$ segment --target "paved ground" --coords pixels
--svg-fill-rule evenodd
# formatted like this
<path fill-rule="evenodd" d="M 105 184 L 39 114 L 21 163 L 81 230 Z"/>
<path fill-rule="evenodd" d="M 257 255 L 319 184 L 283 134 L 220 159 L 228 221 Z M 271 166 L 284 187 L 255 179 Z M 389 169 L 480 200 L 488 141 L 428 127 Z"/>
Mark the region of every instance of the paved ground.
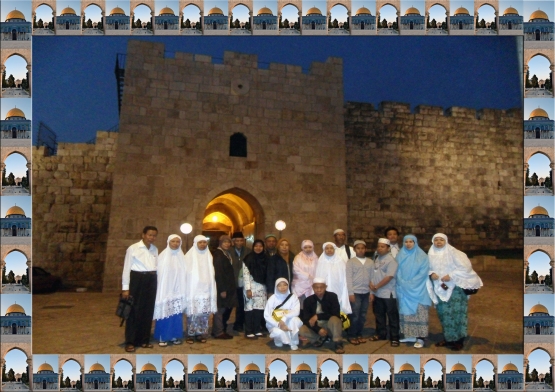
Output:
<path fill-rule="evenodd" d="M 120 293 L 86 293 L 61 292 L 52 294 L 33 295 L 33 353 L 38 354 L 62 353 L 73 354 L 104 353 L 109 354 L 123 352 L 123 343 L 124 329 L 119 327 L 119 319 L 114 315 Z M 461 354 L 481 353 L 486 354 L 522 354 L 523 340 L 523 294 L 522 271 L 509 272 L 485 272 L 479 273 L 485 285 L 469 302 L 469 337 Z M 179 353 L 202 354 L 219 353 L 238 354 L 242 353 L 265 354 L 280 352 L 291 353 L 288 348 L 277 349 L 269 338 L 258 339 L 255 343 L 237 334 L 233 340 L 219 340 L 209 339 L 206 344 L 181 345 L 162 348 L 155 345 L 154 349 L 137 349 L 138 354 L 155 353 Z M 345 343 L 346 354 L 376 353 L 405 354 L 428 353 L 448 354 L 453 352 L 445 348 L 437 348 L 432 344 L 442 340 L 441 328 L 435 309 L 430 310 L 430 335 L 425 348 L 419 350 L 406 343 L 397 348 L 391 348 L 388 342 L 370 342 L 356 346 Z M 310 348 L 297 351 L 296 353 L 322 353 L 329 352 L 331 346 L 324 345 L 321 349 Z M 376 322 L 370 310 L 366 330 L 368 336 Z"/>
<path fill-rule="evenodd" d="M 548 188 L 542 187 L 536 187 L 532 186 L 530 187 L 526 187 L 525 192 L 525 196 L 538 195 L 549 196 L 553 196 L 553 192 Z"/>
<path fill-rule="evenodd" d="M 28 92 L 21 89 L 12 88 L 2 89 L 2 98 L 15 98 L 19 97 L 23 98 L 27 98 L 29 97 L 29 93 Z"/>
<path fill-rule="evenodd" d="M 553 293 L 553 289 L 551 287 L 543 285 L 530 284 L 525 287 L 525 294 L 538 293 Z"/>
<path fill-rule="evenodd" d="M 29 292 L 28 288 L 22 285 L 14 284 L 3 284 L 2 287 L 2 294 L 17 293 L 21 293 L 21 294 L 25 293 L 29 293 Z"/>
<path fill-rule="evenodd" d="M 29 194 L 28 190 L 24 188 L 20 187 L 15 187 L 7 186 L 2 188 L 2 195 L 5 196 L 9 195 L 28 196 Z"/>

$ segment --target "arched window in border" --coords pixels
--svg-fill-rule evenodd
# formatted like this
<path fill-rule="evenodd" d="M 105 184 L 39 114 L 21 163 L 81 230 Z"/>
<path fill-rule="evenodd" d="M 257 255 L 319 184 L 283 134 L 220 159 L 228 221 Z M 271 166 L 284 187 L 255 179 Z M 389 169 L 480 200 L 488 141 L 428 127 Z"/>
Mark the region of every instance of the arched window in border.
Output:
<path fill-rule="evenodd" d="M 234 133 L 230 138 L 229 156 L 236 157 L 247 157 L 247 138 L 241 133 Z"/>

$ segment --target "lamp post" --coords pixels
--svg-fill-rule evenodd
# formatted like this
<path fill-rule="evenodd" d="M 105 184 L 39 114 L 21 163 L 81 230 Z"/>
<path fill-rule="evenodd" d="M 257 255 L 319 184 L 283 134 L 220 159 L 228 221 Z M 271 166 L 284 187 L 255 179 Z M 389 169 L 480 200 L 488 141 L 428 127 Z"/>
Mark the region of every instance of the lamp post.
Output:
<path fill-rule="evenodd" d="M 286 223 L 284 221 L 280 220 L 279 220 L 275 223 L 275 227 L 279 232 L 279 239 L 281 239 L 281 233 L 286 227 Z"/>
<path fill-rule="evenodd" d="M 188 223 L 185 223 L 180 226 L 180 228 L 181 232 L 185 234 L 186 238 L 186 251 L 188 251 L 188 234 L 192 232 L 192 225 Z"/>

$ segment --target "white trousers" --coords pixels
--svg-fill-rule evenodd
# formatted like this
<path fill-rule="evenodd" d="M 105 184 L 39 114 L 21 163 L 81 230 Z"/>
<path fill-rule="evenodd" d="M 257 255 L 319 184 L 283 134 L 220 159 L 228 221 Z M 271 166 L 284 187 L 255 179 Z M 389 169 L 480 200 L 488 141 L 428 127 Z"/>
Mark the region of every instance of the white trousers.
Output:
<path fill-rule="evenodd" d="M 274 339 L 274 342 L 278 343 L 282 343 L 288 345 L 299 345 L 299 329 L 303 324 L 299 317 L 295 317 L 286 322 L 286 324 L 290 331 L 282 331 L 279 327 L 275 327 L 270 329 L 270 337 Z"/>

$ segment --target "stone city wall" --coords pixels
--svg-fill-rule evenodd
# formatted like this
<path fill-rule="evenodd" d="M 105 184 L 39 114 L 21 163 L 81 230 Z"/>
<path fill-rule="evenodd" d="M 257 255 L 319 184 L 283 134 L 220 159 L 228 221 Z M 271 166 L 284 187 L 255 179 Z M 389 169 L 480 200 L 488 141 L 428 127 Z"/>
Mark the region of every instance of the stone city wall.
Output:
<path fill-rule="evenodd" d="M 451 244 L 463 250 L 522 248 L 523 190 L 522 175 L 523 139 L 522 135 L 523 123 L 521 110 L 482 110 L 454 107 L 445 111 L 440 107 L 418 106 L 412 114 L 408 104 L 383 102 L 378 109 L 367 103 L 347 103 L 345 110 L 346 153 L 347 165 L 347 188 L 349 215 L 349 240 L 364 239 L 373 247 L 388 225 L 396 226 L 402 234 L 412 233 L 416 235 L 422 248 L 428 249 L 434 233 L 441 232 L 447 235 Z"/>
<path fill-rule="evenodd" d="M 34 254 L 33 264 L 44 268 L 55 275 L 62 277 L 65 285 L 79 287 L 85 287 L 96 290 L 101 289 L 104 266 L 112 188 L 112 181 L 117 133 L 97 132 L 96 144 L 60 143 L 56 157 L 45 155 L 45 147 L 33 148 L 33 247 Z"/>

